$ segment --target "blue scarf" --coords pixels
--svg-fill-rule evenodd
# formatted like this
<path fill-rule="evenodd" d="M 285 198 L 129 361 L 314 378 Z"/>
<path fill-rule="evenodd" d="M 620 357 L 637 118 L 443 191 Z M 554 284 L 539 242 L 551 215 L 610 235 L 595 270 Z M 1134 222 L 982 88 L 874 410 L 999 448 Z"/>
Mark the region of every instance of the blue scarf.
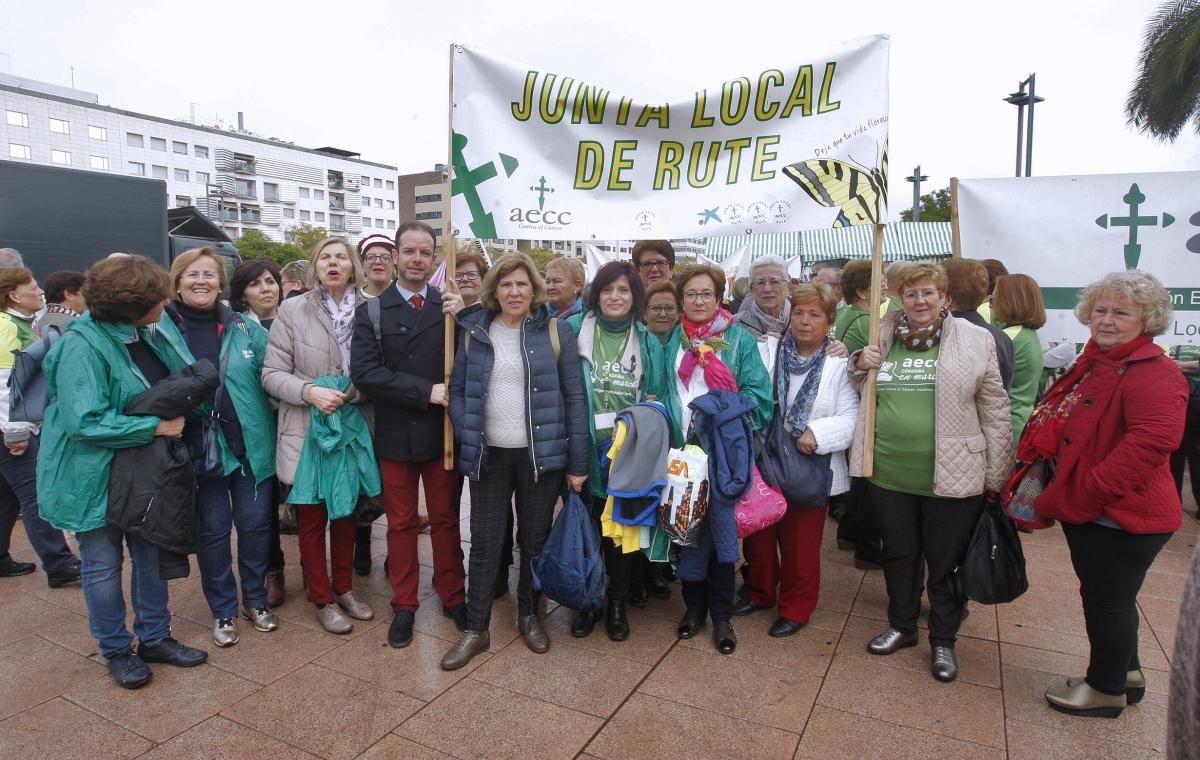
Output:
<path fill-rule="evenodd" d="M 798 354 L 791 332 L 789 330 L 779 343 L 779 355 L 775 380 L 778 404 L 783 407 L 787 402 L 791 374 L 807 374 L 800 389 L 791 405 L 787 408 L 784 418 L 785 429 L 794 437 L 800 436 L 806 427 L 812 410 L 819 386 L 827 348 L 830 342 L 827 337 L 810 357 L 803 357 Z"/>

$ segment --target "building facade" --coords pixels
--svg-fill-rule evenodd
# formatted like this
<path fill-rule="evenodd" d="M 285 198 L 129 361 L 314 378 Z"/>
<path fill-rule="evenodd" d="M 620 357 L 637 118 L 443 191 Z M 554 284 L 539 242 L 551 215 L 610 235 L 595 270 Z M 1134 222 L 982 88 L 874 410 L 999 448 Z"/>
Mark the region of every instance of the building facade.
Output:
<path fill-rule="evenodd" d="M 243 129 L 229 130 L 131 112 L 99 104 L 95 94 L 0 74 L 0 161 L 18 161 L 148 177 L 165 180 L 169 207 L 194 206 L 218 223 L 233 239 L 254 228 L 270 239 L 283 243 L 288 228 L 304 222 L 356 242 L 366 233 L 394 234 L 399 217 L 396 192 L 397 172 L 394 166 L 362 160 L 355 153 L 333 148 L 307 149 L 279 139 L 258 136 Z"/>

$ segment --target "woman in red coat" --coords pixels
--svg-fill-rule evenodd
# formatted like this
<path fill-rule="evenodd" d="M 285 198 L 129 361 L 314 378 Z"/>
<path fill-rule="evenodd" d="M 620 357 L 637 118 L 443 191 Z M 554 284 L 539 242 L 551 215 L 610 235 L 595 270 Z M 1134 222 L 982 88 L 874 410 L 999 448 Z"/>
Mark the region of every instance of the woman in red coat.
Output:
<path fill-rule="evenodd" d="M 1111 274 L 1083 290 L 1075 316 L 1090 328 L 1092 337 L 1073 367 L 1049 391 L 1033 413 L 1017 450 L 1020 461 L 1046 460 L 1054 466 L 1054 477 L 1034 504 L 1039 515 L 1061 521 L 1080 589 L 1091 653 L 1086 678 L 1074 678 L 1045 692 L 1051 708 L 1070 714 L 1114 718 L 1144 695 L 1145 685 L 1137 656 L 1138 632 L 1137 594 L 1155 557 L 1181 523 L 1181 512 L 1169 466 L 1170 455 L 1182 439 L 1188 388 L 1178 368 L 1151 339 L 1169 327 L 1172 311 L 1169 294 L 1155 277 L 1133 270 Z"/>

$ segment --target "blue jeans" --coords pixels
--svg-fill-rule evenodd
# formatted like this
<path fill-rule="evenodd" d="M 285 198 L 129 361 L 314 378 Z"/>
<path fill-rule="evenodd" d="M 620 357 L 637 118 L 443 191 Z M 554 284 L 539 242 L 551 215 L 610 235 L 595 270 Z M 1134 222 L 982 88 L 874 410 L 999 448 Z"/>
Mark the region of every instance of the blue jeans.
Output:
<path fill-rule="evenodd" d="M 106 526 L 91 531 L 77 533 L 82 562 L 83 591 L 88 610 L 90 631 L 99 644 L 102 654 L 106 657 L 132 649 L 133 637 L 125 626 L 126 608 L 122 588 L 123 551 L 120 542 Z M 131 586 L 131 601 L 134 611 L 134 631 L 143 645 L 156 645 L 171 634 L 167 582 L 159 577 L 158 549 L 135 536 L 127 535 L 126 539 L 132 563 Z"/>
<path fill-rule="evenodd" d="M 265 608 L 267 604 L 265 577 L 268 567 L 273 489 L 270 480 L 257 485 L 249 467 L 242 467 L 226 477 L 204 480 L 199 485 L 197 499 L 197 555 L 203 591 L 214 618 L 230 618 L 238 615 L 238 588 L 233 574 L 230 542 L 232 529 L 236 526 L 238 546 L 238 565 L 244 605 L 253 608 Z"/>
<path fill-rule="evenodd" d="M 23 521 L 27 537 L 42 563 L 43 568 L 47 574 L 66 570 L 76 559 L 66 542 L 63 533 L 40 517 L 36 491 L 36 470 L 40 435 L 31 435 L 26 452 L 20 456 L 13 456 L 4 445 L 0 445 L 0 557 L 7 556 L 13 528 L 18 515 Z"/>

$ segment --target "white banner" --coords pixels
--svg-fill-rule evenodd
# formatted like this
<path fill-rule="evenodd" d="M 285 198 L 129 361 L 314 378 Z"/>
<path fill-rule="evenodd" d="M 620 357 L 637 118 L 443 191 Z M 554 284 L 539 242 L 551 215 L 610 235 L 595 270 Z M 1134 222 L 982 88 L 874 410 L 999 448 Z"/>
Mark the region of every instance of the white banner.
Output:
<path fill-rule="evenodd" d="M 671 238 L 772 232 L 873 223 L 886 217 L 888 115 L 888 37 L 874 35 L 775 69 L 739 73 L 730 80 L 669 102 L 645 103 L 560 72 L 543 70 L 458 46 L 454 48 L 452 222 L 461 235 L 485 238 L 552 239 Z"/>
<path fill-rule="evenodd" d="M 1169 345 L 1195 343 L 1200 339 L 1200 171 L 1134 174 L 959 180 L 957 189 L 962 256 L 977 259 L 994 258 L 1003 262 L 1010 273 L 1026 273 L 1039 282 L 1046 302 L 1048 322 L 1041 332 L 1042 341 L 1066 339 L 1083 343 L 1091 334 L 1073 315 L 1079 289 L 1111 272 L 1134 268 L 1155 275 L 1171 292 L 1175 310 L 1173 322 L 1159 342 Z"/>

